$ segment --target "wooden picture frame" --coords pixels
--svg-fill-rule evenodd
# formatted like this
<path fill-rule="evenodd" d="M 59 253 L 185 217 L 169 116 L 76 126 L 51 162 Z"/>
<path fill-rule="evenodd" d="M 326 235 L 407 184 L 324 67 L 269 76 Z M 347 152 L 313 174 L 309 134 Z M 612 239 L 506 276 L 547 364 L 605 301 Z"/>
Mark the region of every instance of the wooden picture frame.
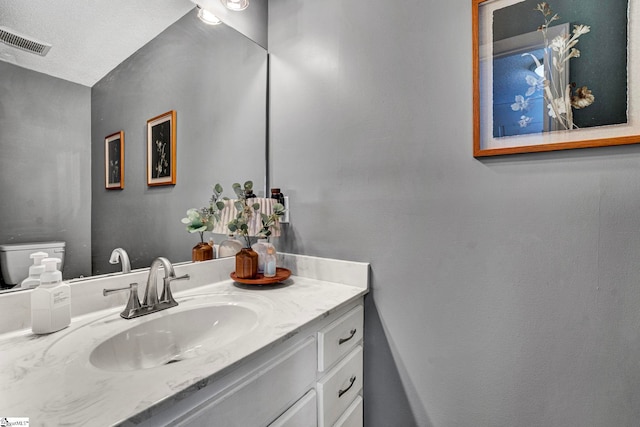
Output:
<path fill-rule="evenodd" d="M 105 188 L 110 190 L 115 189 L 124 189 L 124 131 L 120 131 L 105 137 Z"/>
<path fill-rule="evenodd" d="M 473 66 L 473 156 L 477 157 L 640 143 L 640 79 L 634 76 L 640 75 L 640 26 L 628 24 L 640 20 L 640 4 L 631 0 L 608 2 L 585 0 L 577 7 L 569 0 L 472 0 Z"/>
<path fill-rule="evenodd" d="M 176 185 L 176 112 L 172 110 L 168 112 L 155 117 L 147 121 L 147 186 Z"/>

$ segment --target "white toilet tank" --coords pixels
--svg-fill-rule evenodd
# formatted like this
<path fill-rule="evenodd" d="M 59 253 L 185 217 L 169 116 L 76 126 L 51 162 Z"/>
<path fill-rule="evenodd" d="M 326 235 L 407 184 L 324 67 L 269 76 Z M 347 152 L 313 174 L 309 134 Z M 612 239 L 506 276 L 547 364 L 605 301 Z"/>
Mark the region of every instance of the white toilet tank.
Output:
<path fill-rule="evenodd" d="M 42 242 L 9 244 L 4 244 L 0 245 L 0 266 L 4 283 L 9 286 L 20 284 L 29 274 L 29 268 L 32 263 L 29 255 L 35 252 L 44 252 L 48 253 L 49 257 L 60 258 L 61 262 L 58 270 L 63 271 L 66 241 L 54 241 L 52 242 Z"/>

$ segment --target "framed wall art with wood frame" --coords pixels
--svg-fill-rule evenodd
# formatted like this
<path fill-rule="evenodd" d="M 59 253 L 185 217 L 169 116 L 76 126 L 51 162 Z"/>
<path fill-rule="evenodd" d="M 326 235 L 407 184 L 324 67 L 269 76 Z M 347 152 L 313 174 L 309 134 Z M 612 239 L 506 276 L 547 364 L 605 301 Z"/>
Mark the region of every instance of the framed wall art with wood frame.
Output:
<path fill-rule="evenodd" d="M 601 1 L 597 0 L 552 0 L 545 2 L 537 0 L 472 0 L 473 62 L 473 128 L 475 157 L 640 143 L 640 4 L 632 0 Z"/>
<path fill-rule="evenodd" d="M 151 186 L 170 185 L 176 184 L 176 112 L 172 110 L 147 121 L 147 185 Z"/>
<path fill-rule="evenodd" d="M 105 137 L 105 189 L 124 189 L 124 131 L 120 131 Z"/>

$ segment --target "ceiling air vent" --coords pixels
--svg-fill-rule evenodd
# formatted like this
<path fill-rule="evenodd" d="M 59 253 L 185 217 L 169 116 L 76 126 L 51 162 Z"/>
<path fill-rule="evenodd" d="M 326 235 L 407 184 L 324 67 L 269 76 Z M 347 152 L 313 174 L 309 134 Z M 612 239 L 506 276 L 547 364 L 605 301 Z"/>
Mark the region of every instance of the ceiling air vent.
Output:
<path fill-rule="evenodd" d="M 20 34 L 11 29 L 0 26 L 0 41 L 10 46 L 29 52 L 44 56 L 46 55 L 51 47 L 51 45 Z"/>

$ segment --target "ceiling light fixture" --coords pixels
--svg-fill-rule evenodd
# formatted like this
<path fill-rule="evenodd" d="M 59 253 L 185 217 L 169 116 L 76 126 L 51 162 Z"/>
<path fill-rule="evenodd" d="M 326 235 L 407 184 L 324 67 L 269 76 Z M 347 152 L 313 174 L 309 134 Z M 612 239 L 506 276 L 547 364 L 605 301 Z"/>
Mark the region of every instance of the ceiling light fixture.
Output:
<path fill-rule="evenodd" d="M 202 8 L 201 6 L 197 5 L 198 11 L 197 17 L 203 22 L 208 25 L 217 25 L 221 23 L 222 21 L 215 15 L 207 10 Z"/>
<path fill-rule="evenodd" d="M 228 9 L 234 11 L 241 11 L 245 9 L 249 6 L 249 1 L 247 0 L 221 0 L 221 3 Z"/>

